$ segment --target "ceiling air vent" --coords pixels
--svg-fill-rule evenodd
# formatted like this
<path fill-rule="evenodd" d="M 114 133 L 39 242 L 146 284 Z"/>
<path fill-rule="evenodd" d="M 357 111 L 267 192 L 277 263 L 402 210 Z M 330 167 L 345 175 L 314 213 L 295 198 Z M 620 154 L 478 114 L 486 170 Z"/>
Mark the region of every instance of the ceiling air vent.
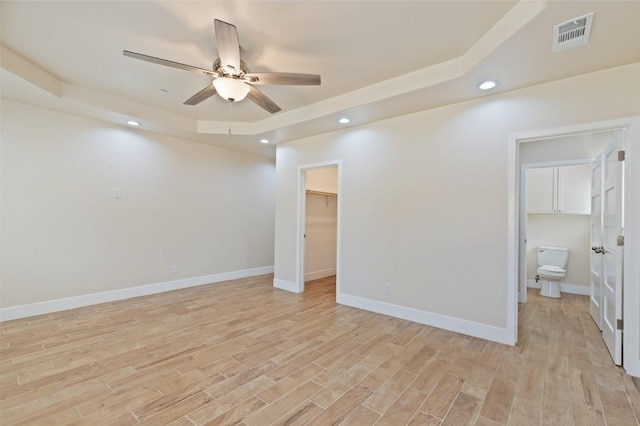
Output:
<path fill-rule="evenodd" d="M 593 17 L 593 12 L 588 14 L 587 14 L 556 25 L 553 28 L 553 51 L 554 53 L 571 48 L 577 47 L 588 43 Z"/>

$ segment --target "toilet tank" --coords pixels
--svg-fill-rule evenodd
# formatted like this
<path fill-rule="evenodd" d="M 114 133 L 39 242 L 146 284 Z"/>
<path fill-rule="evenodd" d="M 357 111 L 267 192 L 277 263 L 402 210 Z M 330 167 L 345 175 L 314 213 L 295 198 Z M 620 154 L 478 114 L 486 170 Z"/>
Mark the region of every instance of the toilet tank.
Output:
<path fill-rule="evenodd" d="M 549 265 L 553 266 L 557 266 L 566 270 L 566 266 L 568 258 L 568 249 L 559 247 L 539 246 L 537 249 L 538 266 Z"/>

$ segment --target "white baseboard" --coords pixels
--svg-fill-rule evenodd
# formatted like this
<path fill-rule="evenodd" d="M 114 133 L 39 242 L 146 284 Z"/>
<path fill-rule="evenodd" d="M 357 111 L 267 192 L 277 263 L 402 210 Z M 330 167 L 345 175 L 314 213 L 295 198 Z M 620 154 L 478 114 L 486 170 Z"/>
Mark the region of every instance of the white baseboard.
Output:
<path fill-rule="evenodd" d="M 590 296 L 590 286 L 580 285 L 560 282 L 560 292 L 564 293 Z M 527 287 L 531 288 L 540 289 L 541 287 L 541 281 L 536 283 L 535 280 L 527 280 Z"/>
<path fill-rule="evenodd" d="M 284 280 L 275 278 L 273 280 L 273 286 L 276 288 L 284 290 L 295 293 L 301 293 L 300 289 L 296 283 L 294 282 Z"/>
<path fill-rule="evenodd" d="M 512 333 L 507 329 L 474 322 L 419 310 L 369 299 L 359 297 L 345 294 L 337 294 L 337 303 L 386 315 L 411 321 L 468 335 L 509 345 L 514 345 Z"/>
<path fill-rule="evenodd" d="M 0 322 L 44 314 L 115 301 L 186 288 L 265 274 L 273 273 L 273 266 L 262 267 L 216 274 L 202 276 L 127 288 L 60 299 L 30 304 L 4 308 L 0 308 Z"/>
<path fill-rule="evenodd" d="M 305 282 L 308 281 L 315 280 L 336 275 L 336 268 L 329 268 L 331 269 L 327 269 L 313 272 L 305 273 L 304 276 Z"/>

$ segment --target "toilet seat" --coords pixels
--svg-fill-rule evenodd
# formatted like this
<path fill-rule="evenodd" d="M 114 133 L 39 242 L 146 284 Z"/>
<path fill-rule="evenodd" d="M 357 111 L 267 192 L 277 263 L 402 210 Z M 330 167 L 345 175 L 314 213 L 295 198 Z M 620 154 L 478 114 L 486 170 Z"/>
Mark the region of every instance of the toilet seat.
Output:
<path fill-rule="evenodd" d="M 551 278 L 563 278 L 566 274 L 566 270 L 557 266 L 549 265 L 543 265 L 537 269 L 537 273 L 542 276 L 545 276 Z"/>

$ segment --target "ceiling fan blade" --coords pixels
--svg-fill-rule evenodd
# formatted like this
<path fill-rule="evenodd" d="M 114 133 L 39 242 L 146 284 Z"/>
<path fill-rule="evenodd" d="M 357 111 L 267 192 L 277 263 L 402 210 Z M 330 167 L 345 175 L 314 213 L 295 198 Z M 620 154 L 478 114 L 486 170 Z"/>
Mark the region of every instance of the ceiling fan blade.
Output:
<path fill-rule="evenodd" d="M 321 76 L 317 74 L 291 73 L 266 72 L 264 73 L 254 73 L 246 74 L 245 77 L 249 78 L 251 84 L 278 85 L 321 85 Z M 258 80 L 253 81 L 254 79 Z"/>
<path fill-rule="evenodd" d="M 216 94 L 217 92 L 214 86 L 211 84 L 200 91 L 184 102 L 185 105 L 194 105 L 198 104 L 203 101 Z"/>
<path fill-rule="evenodd" d="M 240 59 L 240 47 L 236 27 L 233 25 L 217 19 L 215 21 L 215 34 L 218 51 L 222 67 L 230 66 L 234 69 L 234 74 L 238 74 L 241 70 Z"/>
<path fill-rule="evenodd" d="M 265 95 L 261 92 L 255 88 L 249 85 L 250 89 L 246 97 L 264 109 L 273 114 L 281 110 L 281 108 Z"/>
<path fill-rule="evenodd" d="M 124 56 L 146 61 L 175 68 L 206 75 L 215 75 L 215 73 L 209 70 L 204 69 L 172 61 L 138 53 L 125 50 L 123 51 Z"/>

